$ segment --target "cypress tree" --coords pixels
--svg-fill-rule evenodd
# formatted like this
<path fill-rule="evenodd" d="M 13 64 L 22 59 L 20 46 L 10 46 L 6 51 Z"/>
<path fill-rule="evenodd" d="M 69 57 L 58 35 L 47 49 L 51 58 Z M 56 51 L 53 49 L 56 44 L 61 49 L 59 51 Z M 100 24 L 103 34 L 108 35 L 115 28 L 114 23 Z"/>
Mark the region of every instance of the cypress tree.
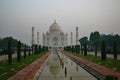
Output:
<path fill-rule="evenodd" d="M 81 54 L 83 54 L 83 49 L 81 45 Z"/>
<path fill-rule="evenodd" d="M 47 51 L 47 47 L 45 45 L 45 51 Z"/>
<path fill-rule="evenodd" d="M 102 42 L 101 55 L 102 62 L 103 61 L 107 60 L 106 59 L 106 47 L 104 39 Z"/>
<path fill-rule="evenodd" d="M 39 53 L 41 53 L 41 45 L 39 45 Z"/>
<path fill-rule="evenodd" d="M 27 55 L 26 54 L 26 45 L 25 43 L 24 50 L 24 59 L 25 59 Z"/>
<path fill-rule="evenodd" d="M 45 50 L 45 46 L 43 46 L 42 49 L 43 53 Z"/>
<path fill-rule="evenodd" d="M 96 41 L 95 48 L 95 56 L 97 56 L 97 43 Z"/>
<path fill-rule="evenodd" d="M 32 44 L 31 48 L 32 46 L 32 54 L 34 54 L 34 45 Z"/>
<path fill-rule="evenodd" d="M 113 45 L 113 52 L 114 60 L 117 60 L 117 51 L 116 44 L 116 40 L 114 40 Z"/>
<path fill-rule="evenodd" d="M 29 47 L 29 51 L 28 54 L 30 57 L 31 53 L 30 51 L 31 51 Z"/>
<path fill-rule="evenodd" d="M 74 51 L 73 52 L 74 47 L 73 44 L 71 48 L 72 48 L 72 54 Z"/>
<path fill-rule="evenodd" d="M 75 51 L 77 54 L 77 45 L 75 45 Z"/>
<path fill-rule="evenodd" d="M 17 43 L 17 61 L 20 61 L 21 59 L 21 42 L 19 40 Z"/>
<path fill-rule="evenodd" d="M 84 47 L 84 56 L 87 56 L 87 46 L 85 42 Z"/>
<path fill-rule="evenodd" d="M 78 45 L 75 45 L 75 52 L 78 53 Z"/>
<path fill-rule="evenodd" d="M 70 46 L 70 52 L 72 52 L 72 46 Z"/>
<path fill-rule="evenodd" d="M 68 51 L 71 51 L 71 46 L 68 46 Z"/>
<path fill-rule="evenodd" d="M 80 44 L 79 46 L 79 54 L 80 52 Z"/>
<path fill-rule="evenodd" d="M 78 46 L 77 48 L 77 52 L 79 55 L 80 51 L 80 45 L 76 45 Z"/>
<path fill-rule="evenodd" d="M 33 54 L 37 54 L 37 46 L 36 44 L 34 49 L 35 53 Z"/>
<path fill-rule="evenodd" d="M 8 42 L 8 64 L 10 64 L 11 66 L 12 62 L 12 54 L 11 43 L 11 39 L 9 39 Z"/>
<path fill-rule="evenodd" d="M 48 47 L 46 47 L 46 51 L 48 51 Z"/>

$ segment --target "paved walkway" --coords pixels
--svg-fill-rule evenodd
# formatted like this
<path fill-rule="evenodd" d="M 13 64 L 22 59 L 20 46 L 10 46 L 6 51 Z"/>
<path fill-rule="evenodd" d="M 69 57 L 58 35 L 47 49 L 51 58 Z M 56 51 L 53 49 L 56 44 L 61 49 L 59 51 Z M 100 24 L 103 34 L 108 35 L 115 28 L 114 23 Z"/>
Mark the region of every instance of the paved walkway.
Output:
<path fill-rule="evenodd" d="M 8 60 L 8 55 L 1 55 L 0 57 L 0 61 Z M 12 54 L 12 58 L 16 58 L 17 57 L 17 53 L 13 53 L 15 54 Z M 21 55 L 22 57 L 24 54 L 24 52 L 22 52 Z M 27 53 L 28 55 L 28 52 Z"/>
<path fill-rule="evenodd" d="M 26 67 L 22 70 L 17 73 L 7 80 L 35 80 L 34 77 L 36 73 L 42 66 L 50 54 L 50 51 L 49 53 L 43 56 L 32 63 Z"/>
<path fill-rule="evenodd" d="M 78 61 L 81 63 L 82 63 L 88 66 L 89 67 L 90 67 L 94 70 L 104 75 L 105 76 L 110 75 L 114 76 L 118 78 L 118 80 L 120 80 L 120 73 L 109 69 L 99 65 L 86 60 L 78 57 L 71 54 L 67 54 L 67 56 L 69 56 Z"/>
<path fill-rule="evenodd" d="M 112 58 L 113 60 L 113 55 L 111 54 L 107 54 L 108 59 L 109 58 Z M 95 55 L 95 52 L 88 52 L 88 54 Z M 98 52 L 97 56 L 101 56 L 101 54 L 102 53 Z M 117 59 L 120 60 L 120 55 L 119 56 L 118 54 Z"/>

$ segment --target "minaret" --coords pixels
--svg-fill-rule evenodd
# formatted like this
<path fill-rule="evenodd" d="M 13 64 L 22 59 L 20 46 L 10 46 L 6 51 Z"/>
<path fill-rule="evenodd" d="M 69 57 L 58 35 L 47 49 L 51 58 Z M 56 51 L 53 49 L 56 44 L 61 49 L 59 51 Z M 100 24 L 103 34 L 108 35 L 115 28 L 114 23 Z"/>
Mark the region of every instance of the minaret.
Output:
<path fill-rule="evenodd" d="M 37 32 L 37 43 L 39 46 L 39 32 Z"/>
<path fill-rule="evenodd" d="M 34 40 L 34 27 L 32 27 L 32 39 L 31 44 L 33 45 L 35 43 Z"/>
<path fill-rule="evenodd" d="M 71 31 L 71 47 L 73 44 L 73 33 Z"/>
<path fill-rule="evenodd" d="M 78 27 L 76 27 L 76 45 L 79 45 L 78 34 Z"/>

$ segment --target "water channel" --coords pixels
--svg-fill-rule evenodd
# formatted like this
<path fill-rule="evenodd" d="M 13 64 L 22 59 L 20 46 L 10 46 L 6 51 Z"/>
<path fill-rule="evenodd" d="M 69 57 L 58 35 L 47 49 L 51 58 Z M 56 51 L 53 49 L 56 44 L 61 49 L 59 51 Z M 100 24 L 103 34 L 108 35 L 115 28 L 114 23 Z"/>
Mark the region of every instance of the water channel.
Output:
<path fill-rule="evenodd" d="M 97 78 L 96 78 L 85 70 L 78 65 L 66 56 L 60 52 L 53 51 L 50 56 L 46 63 L 45 64 L 45 65 L 38 79 L 39 80 L 97 80 Z"/>

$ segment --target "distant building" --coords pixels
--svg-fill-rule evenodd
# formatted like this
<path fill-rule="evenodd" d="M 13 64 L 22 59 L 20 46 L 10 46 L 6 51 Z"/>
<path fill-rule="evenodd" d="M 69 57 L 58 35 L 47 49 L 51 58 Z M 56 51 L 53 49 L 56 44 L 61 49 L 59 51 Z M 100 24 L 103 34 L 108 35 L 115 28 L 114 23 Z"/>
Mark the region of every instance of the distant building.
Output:
<path fill-rule="evenodd" d="M 63 50 L 64 47 L 67 46 L 68 42 L 67 44 L 67 34 L 63 34 L 65 33 L 61 30 L 61 28 L 55 20 L 54 22 L 50 27 L 48 31 L 45 33 L 47 34 L 43 34 L 43 45 L 49 47 L 49 49 L 54 49 Z"/>

